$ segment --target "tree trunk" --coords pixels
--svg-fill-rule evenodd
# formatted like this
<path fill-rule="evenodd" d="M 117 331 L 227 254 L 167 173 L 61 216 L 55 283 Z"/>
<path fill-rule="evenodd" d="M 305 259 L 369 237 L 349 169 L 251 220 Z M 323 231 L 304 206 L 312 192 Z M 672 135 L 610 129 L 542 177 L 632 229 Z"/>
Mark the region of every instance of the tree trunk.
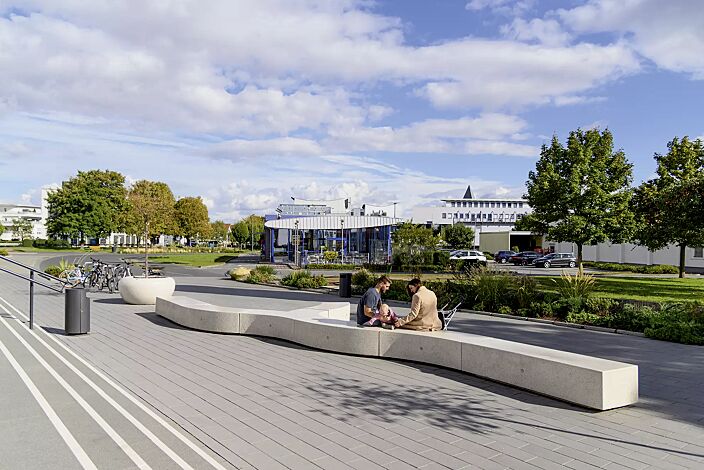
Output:
<path fill-rule="evenodd" d="M 581 244 L 577 244 L 577 255 L 578 271 L 580 275 L 583 274 L 583 259 L 582 261 L 583 245 Z"/>
<path fill-rule="evenodd" d="M 685 260 L 686 246 L 684 243 L 679 245 L 680 246 L 679 267 L 679 278 L 684 278 L 685 276 Z"/>
<path fill-rule="evenodd" d="M 148 235 L 149 225 L 148 221 L 145 225 L 144 243 L 145 247 L 145 262 L 144 277 L 147 278 L 148 276 L 149 271 L 148 266 Z"/>

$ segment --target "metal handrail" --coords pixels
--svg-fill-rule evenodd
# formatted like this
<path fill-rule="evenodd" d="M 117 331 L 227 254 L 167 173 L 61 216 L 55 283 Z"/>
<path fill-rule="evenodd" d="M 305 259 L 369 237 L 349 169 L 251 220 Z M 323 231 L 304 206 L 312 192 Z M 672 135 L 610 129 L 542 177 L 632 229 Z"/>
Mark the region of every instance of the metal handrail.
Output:
<path fill-rule="evenodd" d="M 62 293 L 68 284 L 64 280 L 16 261 L 10 259 L 4 256 L 0 255 L 0 259 L 29 270 L 30 272 L 29 277 L 24 276 L 0 267 L 0 271 L 10 274 L 30 282 L 29 316 L 30 329 L 33 329 L 34 319 L 34 285 L 38 284 L 55 292 Z M 57 281 L 63 285 L 60 289 L 38 281 L 33 278 L 36 272 L 42 277 L 49 280 Z"/>

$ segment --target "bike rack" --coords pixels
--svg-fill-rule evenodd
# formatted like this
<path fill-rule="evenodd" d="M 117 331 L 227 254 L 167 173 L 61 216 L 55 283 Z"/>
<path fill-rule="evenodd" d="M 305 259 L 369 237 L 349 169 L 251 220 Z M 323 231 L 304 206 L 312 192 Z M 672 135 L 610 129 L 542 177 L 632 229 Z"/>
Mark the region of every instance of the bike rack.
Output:
<path fill-rule="evenodd" d="M 58 293 L 62 293 L 66 287 L 67 284 L 62 280 L 57 277 L 51 275 L 31 267 L 10 259 L 4 256 L 0 255 L 0 260 L 3 260 L 26 269 L 30 271 L 29 277 L 27 277 L 9 270 L 0 267 L 0 271 L 7 273 L 30 282 L 29 317 L 30 329 L 33 329 L 34 317 L 34 283 Z M 60 289 L 42 282 L 35 280 L 35 273 L 44 278 L 53 281 L 58 281 L 62 286 Z"/>

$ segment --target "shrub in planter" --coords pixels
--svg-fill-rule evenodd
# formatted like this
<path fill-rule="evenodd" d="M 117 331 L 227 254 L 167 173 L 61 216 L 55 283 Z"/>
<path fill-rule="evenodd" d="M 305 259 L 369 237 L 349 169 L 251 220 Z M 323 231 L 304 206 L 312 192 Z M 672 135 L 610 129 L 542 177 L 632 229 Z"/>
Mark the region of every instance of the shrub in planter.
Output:
<path fill-rule="evenodd" d="M 500 314 L 509 315 L 513 314 L 511 307 L 505 305 L 500 307 L 499 306 L 498 313 Z"/>
<path fill-rule="evenodd" d="M 44 272 L 50 275 L 57 277 L 64 271 L 60 266 L 56 265 L 50 265 L 44 269 Z"/>
<path fill-rule="evenodd" d="M 0 256 L 6 256 L 8 255 L 8 251 L 4 249 L 0 248 Z"/>
<path fill-rule="evenodd" d="M 295 271 L 283 278 L 281 282 L 283 285 L 300 288 L 316 288 L 321 287 L 327 284 L 325 277 L 321 275 L 315 276 L 308 270 L 301 270 L 299 271 Z"/>
<path fill-rule="evenodd" d="M 652 307 L 635 305 L 630 303 L 623 303 L 620 307 L 616 308 L 610 316 L 610 321 L 609 326 L 618 329 L 641 332 L 648 328 L 657 314 Z"/>
<path fill-rule="evenodd" d="M 377 277 L 366 269 L 362 269 L 352 274 L 351 282 L 353 286 L 361 287 L 362 291 L 374 286 Z"/>
<path fill-rule="evenodd" d="M 536 301 L 531 303 L 529 309 L 529 316 L 541 318 L 551 318 L 554 316 L 553 307 L 553 303 L 544 301 Z"/>
<path fill-rule="evenodd" d="M 439 268 L 443 268 L 447 267 L 450 263 L 450 253 L 445 251 L 437 251 L 433 253 L 433 264 Z"/>
<path fill-rule="evenodd" d="M 645 335 L 650 338 L 689 344 L 704 345 L 704 307 L 698 303 L 674 303 L 664 305 L 659 312 L 652 317 L 651 321 L 651 325 L 644 330 Z"/>
<path fill-rule="evenodd" d="M 510 304 L 511 297 L 513 293 L 513 280 L 511 275 L 504 272 L 494 270 L 484 267 L 479 267 L 471 271 L 469 281 L 474 290 L 476 301 L 482 304 L 485 309 L 489 311 L 496 311 L 503 305 Z"/>
<path fill-rule="evenodd" d="M 583 311 L 579 312 L 569 312 L 566 317 L 566 322 L 581 324 L 599 326 L 603 326 L 605 327 L 609 325 L 609 317 L 606 317 Z"/>
<path fill-rule="evenodd" d="M 570 297 L 566 298 L 562 298 L 552 303 L 554 317 L 560 320 L 564 320 L 571 314 L 581 313 L 583 311 L 584 299 L 580 297 Z"/>
<path fill-rule="evenodd" d="M 532 277 L 528 276 L 513 276 L 513 298 L 517 309 L 525 309 L 529 307 L 532 301 L 536 299 L 538 293 L 536 280 Z"/>
<path fill-rule="evenodd" d="M 33 241 L 32 246 L 39 248 L 43 248 L 47 246 L 47 240 L 45 239 L 38 238 L 34 240 Z"/>
<path fill-rule="evenodd" d="M 276 273 L 273 267 L 265 265 L 261 265 L 263 266 L 258 266 L 249 272 L 248 276 L 243 280 L 250 283 L 268 283 L 273 282 L 276 278 Z"/>
<path fill-rule="evenodd" d="M 585 300 L 584 305 L 585 310 L 590 314 L 601 316 L 610 316 L 618 306 L 618 302 L 612 299 L 600 297 L 590 297 Z"/>

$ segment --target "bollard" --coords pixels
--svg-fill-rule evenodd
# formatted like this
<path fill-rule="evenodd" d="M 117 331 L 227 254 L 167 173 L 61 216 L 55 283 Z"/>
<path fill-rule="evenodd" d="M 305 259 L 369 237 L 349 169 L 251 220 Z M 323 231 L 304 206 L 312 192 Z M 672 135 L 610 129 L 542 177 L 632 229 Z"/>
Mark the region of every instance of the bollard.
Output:
<path fill-rule="evenodd" d="M 340 273 L 339 296 L 345 298 L 351 297 L 351 293 L 352 291 L 351 287 L 352 273 Z"/>
<path fill-rule="evenodd" d="M 86 295 L 86 290 L 83 288 L 66 288 L 65 293 L 65 332 L 67 335 L 84 334 L 90 332 L 90 301 Z"/>

